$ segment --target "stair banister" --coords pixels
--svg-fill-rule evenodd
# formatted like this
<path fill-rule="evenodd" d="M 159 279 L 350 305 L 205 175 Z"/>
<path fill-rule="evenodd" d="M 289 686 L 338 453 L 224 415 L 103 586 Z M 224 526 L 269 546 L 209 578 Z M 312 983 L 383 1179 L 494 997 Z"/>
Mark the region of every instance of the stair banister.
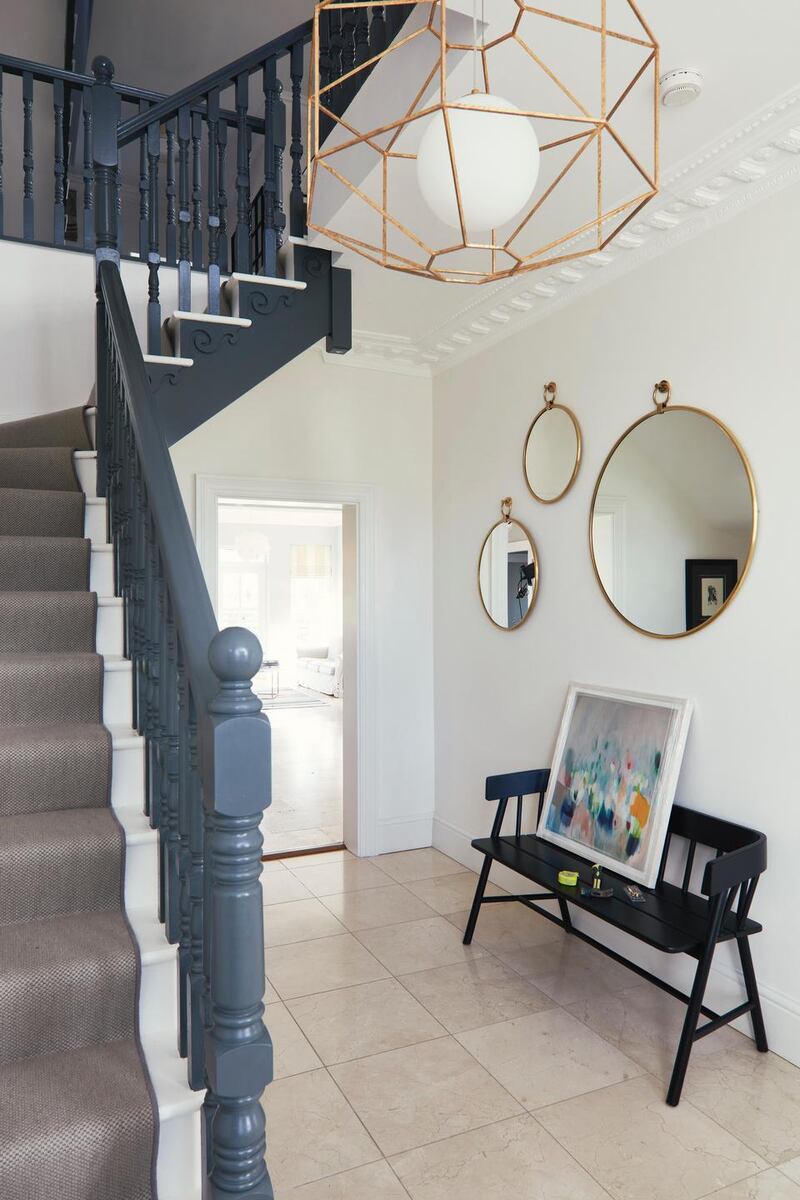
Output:
<path fill-rule="evenodd" d="M 264 964 L 260 821 L 269 802 L 270 727 L 249 682 L 261 664 L 261 645 L 249 631 L 235 628 L 219 632 L 116 262 L 108 253 L 98 254 L 98 442 L 102 475 L 99 487 L 109 501 L 109 522 L 118 561 L 117 590 L 125 600 L 126 644 L 133 659 L 137 722 L 148 743 L 150 815 L 161 832 L 161 867 L 168 931 L 179 944 L 181 1045 L 192 1086 L 208 1089 L 204 1109 L 206 1200 L 272 1200 L 273 1194 L 265 1162 L 265 1123 L 260 1097 L 272 1074 L 272 1048 L 263 1020 Z M 98 241 L 111 241 L 108 223 L 98 223 Z M 113 194 L 115 168 L 109 163 L 108 194 Z"/>

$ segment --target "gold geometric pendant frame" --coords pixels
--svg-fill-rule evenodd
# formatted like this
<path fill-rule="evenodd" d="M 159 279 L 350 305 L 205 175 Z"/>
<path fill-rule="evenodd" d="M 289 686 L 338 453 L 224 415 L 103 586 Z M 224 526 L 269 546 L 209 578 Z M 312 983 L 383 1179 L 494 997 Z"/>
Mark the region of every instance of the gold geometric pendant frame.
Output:
<path fill-rule="evenodd" d="M 427 20 L 410 34 L 400 35 L 388 46 L 328 85 L 321 85 L 319 19 L 324 11 L 344 12 L 373 7 L 364 0 L 320 0 L 315 9 L 312 46 L 308 128 L 309 167 L 308 228 L 384 267 L 441 281 L 480 284 L 550 267 L 602 252 L 659 191 L 659 46 L 634 0 L 619 0 L 634 18 L 636 34 L 613 28 L 607 20 L 608 0 L 595 0 L 600 11 L 594 23 L 518 0 L 508 0 L 517 11 L 510 28 L 478 49 L 484 91 L 491 92 L 493 51 L 512 39 L 570 102 L 570 113 L 521 108 L 517 116 L 535 119 L 539 131 L 550 122 L 566 122 L 589 127 L 549 141 L 539 139 L 541 156 L 573 142 L 577 146 L 563 166 L 506 235 L 493 230 L 488 241 L 471 241 L 465 222 L 449 113 L 466 107 L 448 99 L 448 53 L 476 53 L 474 44 L 447 38 L 447 0 L 425 0 L 416 7 L 430 10 Z M 443 115 L 460 225 L 460 239 L 437 247 L 392 213 L 392 172 L 399 162 L 417 157 L 394 149 L 402 133 L 412 123 L 440 111 Z M 434 36 L 439 43 L 435 64 L 411 103 L 397 118 L 365 131 L 358 130 L 347 113 L 339 117 L 329 106 L 329 93 L 344 82 L 369 70 L 419 37 Z M 529 13 L 596 36 L 599 59 L 599 110 L 593 114 L 520 33 L 521 21 Z M 578 162 L 595 148 L 593 217 L 525 251 L 519 248 L 520 234 L 535 228 L 535 216 L 560 192 Z M 315 220 L 315 198 L 322 172 L 334 178 L 379 219 L 380 239 L 370 240 Z M 648 132 L 646 154 L 653 164 L 648 171 L 614 126 L 614 117 L 635 90 L 649 87 L 648 108 L 652 107 L 652 133 Z M 606 211 L 603 133 L 607 134 L 634 170 L 640 184 L 632 194 Z M 380 198 L 371 197 L 336 163 L 337 156 L 359 145 L 368 146 L 381 157 Z M 607 48 L 616 41 L 640 48 L 646 58 L 617 96 L 608 96 Z M 320 141 L 320 118 L 327 118 L 346 135 L 338 145 Z M 447 264 L 460 251 L 480 260 L 477 268 Z M 405 254 L 390 246 L 390 234 L 403 235 Z M 408 0 L 385 0 L 385 8 L 404 3 Z M 574 1 L 586 16 L 585 2 Z M 424 99 L 434 85 L 433 99 Z"/>

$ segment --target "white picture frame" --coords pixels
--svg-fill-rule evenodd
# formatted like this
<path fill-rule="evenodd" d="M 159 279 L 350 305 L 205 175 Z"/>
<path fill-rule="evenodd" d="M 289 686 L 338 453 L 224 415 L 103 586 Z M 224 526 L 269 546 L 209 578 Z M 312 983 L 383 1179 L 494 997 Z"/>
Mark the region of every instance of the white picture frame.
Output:
<path fill-rule="evenodd" d="M 538 829 L 539 837 L 651 889 L 655 885 L 691 720 L 691 700 L 575 683 L 569 684 Z"/>

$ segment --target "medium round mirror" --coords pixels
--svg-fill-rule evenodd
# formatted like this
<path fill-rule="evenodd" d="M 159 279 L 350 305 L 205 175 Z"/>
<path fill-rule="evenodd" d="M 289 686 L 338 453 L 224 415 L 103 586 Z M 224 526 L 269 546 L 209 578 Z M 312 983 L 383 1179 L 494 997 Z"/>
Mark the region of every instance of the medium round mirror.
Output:
<path fill-rule="evenodd" d="M 480 596 L 486 614 L 495 625 L 504 630 L 517 628 L 525 621 L 534 605 L 539 585 L 539 565 L 535 544 L 531 535 L 522 524 L 510 516 L 511 501 L 507 499 L 503 504 L 503 518 L 492 527 L 484 541 L 479 559 L 478 576 Z"/>
<path fill-rule="evenodd" d="M 544 389 L 545 406 L 537 415 L 529 428 L 525 443 L 523 458 L 525 478 L 531 494 L 542 503 L 550 504 L 562 498 L 570 489 L 578 473 L 581 455 L 581 434 L 578 422 L 570 409 L 555 402 L 556 383 L 548 383 Z"/>
<path fill-rule="evenodd" d="M 753 475 L 741 446 L 724 424 L 707 412 L 684 406 L 667 407 L 667 401 L 657 402 L 657 410 L 628 428 L 609 454 L 596 485 L 591 508 L 590 544 L 595 572 L 606 597 L 624 620 L 643 633 L 666 638 L 685 636 L 708 624 L 721 613 L 741 585 L 752 558 L 756 535 L 757 507 Z M 668 384 L 656 387 L 668 396 Z"/>

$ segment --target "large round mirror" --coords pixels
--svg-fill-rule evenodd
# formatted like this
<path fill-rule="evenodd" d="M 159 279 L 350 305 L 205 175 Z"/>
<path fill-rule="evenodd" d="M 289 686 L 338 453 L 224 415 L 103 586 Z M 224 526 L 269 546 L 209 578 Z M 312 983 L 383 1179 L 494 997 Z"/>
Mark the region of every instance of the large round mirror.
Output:
<path fill-rule="evenodd" d="M 757 508 L 752 471 L 741 447 L 726 426 L 705 411 L 683 406 L 666 407 L 666 401 L 627 430 L 610 452 L 596 485 L 591 511 L 590 543 L 595 572 L 608 599 L 625 621 L 644 633 L 661 637 L 679 637 L 696 631 L 719 615 L 741 585 L 751 560 L 756 536 Z"/>
<path fill-rule="evenodd" d="M 480 597 L 487 615 L 496 626 L 505 630 L 514 629 L 524 622 L 534 605 L 539 585 L 539 565 L 535 544 L 531 535 L 523 525 L 510 517 L 510 501 L 504 501 L 503 517 L 489 532 L 484 541 L 479 559 L 478 576 Z"/>
<path fill-rule="evenodd" d="M 523 457 L 525 478 L 531 494 L 540 502 L 550 504 L 562 498 L 571 487 L 577 475 L 581 456 L 581 436 L 579 424 L 570 409 L 554 402 L 556 391 L 555 382 L 545 386 L 545 407 L 538 413 L 530 427 L 526 438 Z"/>

